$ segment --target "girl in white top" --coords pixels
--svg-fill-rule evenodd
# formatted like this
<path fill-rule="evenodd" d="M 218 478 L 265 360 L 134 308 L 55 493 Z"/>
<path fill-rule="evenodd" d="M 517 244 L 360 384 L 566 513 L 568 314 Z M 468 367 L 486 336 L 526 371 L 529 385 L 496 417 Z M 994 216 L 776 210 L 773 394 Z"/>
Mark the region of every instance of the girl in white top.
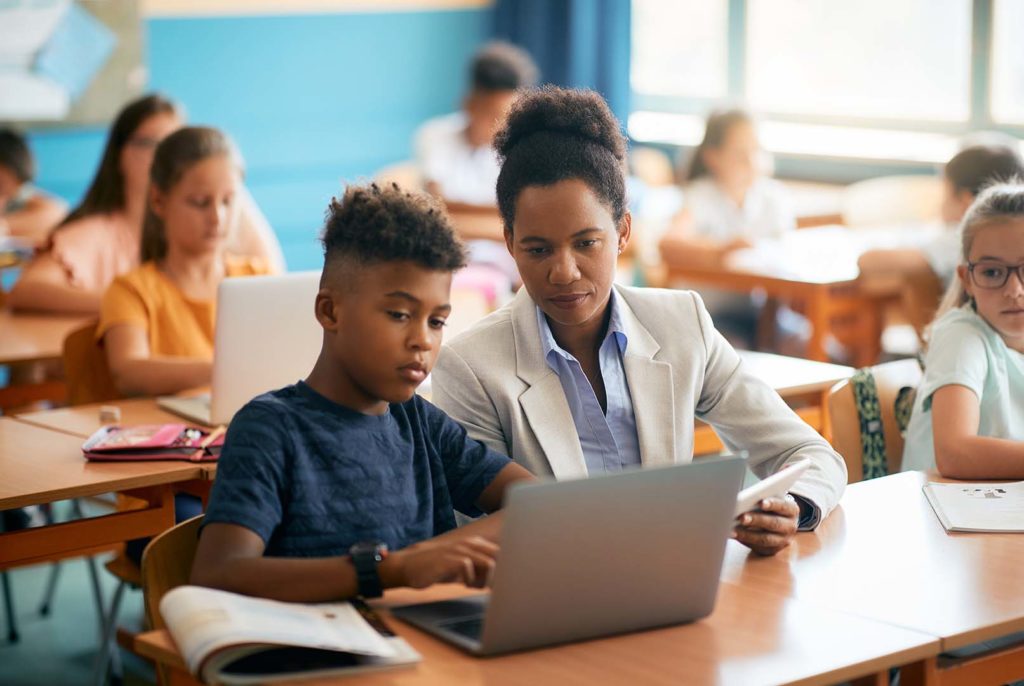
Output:
<path fill-rule="evenodd" d="M 1024 479 L 1024 186 L 1019 183 L 994 185 L 981 193 L 962 220 L 961 261 L 931 330 L 924 375 L 908 430 L 903 462 L 903 470 L 937 469 L 944 477 L 964 479 Z"/>
<path fill-rule="evenodd" d="M 760 146 L 753 118 L 744 110 L 735 109 L 713 113 L 709 116 L 703 140 L 694 151 L 685 174 L 683 206 L 661 244 L 662 255 L 676 263 L 705 267 L 719 267 L 732 251 L 749 247 L 760 239 L 779 237 L 796 226 L 795 216 L 784 188 L 779 182 L 765 176 L 765 155 Z M 758 309 L 747 295 L 724 292 L 703 287 L 698 289 L 720 329 L 736 344 L 750 343 L 756 328 Z"/>
<path fill-rule="evenodd" d="M 694 151 L 685 175 L 684 206 L 674 223 L 674 229 L 714 252 L 722 253 L 748 245 L 757 239 L 777 237 L 796 227 L 795 216 L 784 188 L 780 183 L 763 175 L 766 166 L 752 117 L 742 109 L 714 113 L 708 118 L 704 138 Z"/>

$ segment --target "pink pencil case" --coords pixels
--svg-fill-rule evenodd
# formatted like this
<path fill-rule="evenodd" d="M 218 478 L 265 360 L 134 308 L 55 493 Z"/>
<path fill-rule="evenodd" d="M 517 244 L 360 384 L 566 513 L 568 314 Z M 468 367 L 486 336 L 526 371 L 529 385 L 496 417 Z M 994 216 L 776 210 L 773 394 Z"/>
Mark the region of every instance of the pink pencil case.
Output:
<path fill-rule="evenodd" d="M 98 461 L 181 460 L 197 462 L 215 461 L 219 455 L 224 439 L 224 427 L 210 430 L 179 423 L 169 423 L 157 425 L 141 425 L 128 427 L 110 426 L 99 429 L 82 445 L 83 455 L 87 460 Z"/>

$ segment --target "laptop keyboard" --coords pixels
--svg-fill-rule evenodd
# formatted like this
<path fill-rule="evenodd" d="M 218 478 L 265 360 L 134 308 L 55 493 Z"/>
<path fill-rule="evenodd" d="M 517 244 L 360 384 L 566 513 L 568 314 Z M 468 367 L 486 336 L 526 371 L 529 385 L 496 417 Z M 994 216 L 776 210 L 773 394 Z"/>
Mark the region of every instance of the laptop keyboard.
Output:
<path fill-rule="evenodd" d="M 474 640 L 479 640 L 481 636 L 484 622 L 484 616 L 479 616 L 445 623 L 441 626 L 443 629 Z"/>

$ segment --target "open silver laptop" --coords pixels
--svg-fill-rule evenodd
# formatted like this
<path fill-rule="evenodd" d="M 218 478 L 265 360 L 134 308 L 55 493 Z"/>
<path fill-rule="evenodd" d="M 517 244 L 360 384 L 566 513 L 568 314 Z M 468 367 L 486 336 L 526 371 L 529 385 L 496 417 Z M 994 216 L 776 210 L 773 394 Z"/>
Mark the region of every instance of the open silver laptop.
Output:
<path fill-rule="evenodd" d="M 477 655 L 489 655 L 691 621 L 708 615 L 713 609 L 727 542 L 745 466 L 740 458 L 708 458 L 692 464 L 630 471 L 575 481 L 520 485 L 512 489 L 506 503 L 499 558 L 490 593 L 453 600 L 403 606 L 391 610 L 396 617 Z"/>
<path fill-rule="evenodd" d="M 191 397 L 170 396 L 158 398 L 158 405 L 162 408 L 196 422 L 214 426 L 227 423 L 244 404 L 257 395 L 295 382 L 309 374 L 319 354 L 322 340 L 322 330 L 314 315 L 314 301 L 319 288 L 320 271 L 272 276 L 228 278 L 218 288 L 211 394 Z"/>

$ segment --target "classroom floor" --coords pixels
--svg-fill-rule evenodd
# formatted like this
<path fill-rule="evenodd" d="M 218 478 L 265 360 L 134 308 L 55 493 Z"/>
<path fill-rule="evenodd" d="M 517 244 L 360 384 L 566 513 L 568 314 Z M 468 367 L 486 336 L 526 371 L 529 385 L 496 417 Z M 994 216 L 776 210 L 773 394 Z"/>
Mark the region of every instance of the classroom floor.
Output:
<path fill-rule="evenodd" d="M 91 684 L 93 663 L 99 639 L 99 625 L 85 561 L 78 559 L 64 562 L 50 615 L 44 618 L 38 612 L 50 571 L 49 565 L 20 568 L 10 572 L 12 593 L 21 640 L 14 645 L 7 642 L 8 626 L 0 604 L 0 684 L 7 686 L 41 686 Z M 140 659 L 121 651 L 125 674 L 124 686 L 141 686 L 155 683 L 155 676 L 151 667 Z M 140 625 L 143 611 L 141 592 L 128 590 L 123 594 L 119 619 L 122 626 L 131 627 Z M 115 579 L 101 566 L 106 557 L 97 560 L 105 602 L 110 602 L 116 585 Z"/>

